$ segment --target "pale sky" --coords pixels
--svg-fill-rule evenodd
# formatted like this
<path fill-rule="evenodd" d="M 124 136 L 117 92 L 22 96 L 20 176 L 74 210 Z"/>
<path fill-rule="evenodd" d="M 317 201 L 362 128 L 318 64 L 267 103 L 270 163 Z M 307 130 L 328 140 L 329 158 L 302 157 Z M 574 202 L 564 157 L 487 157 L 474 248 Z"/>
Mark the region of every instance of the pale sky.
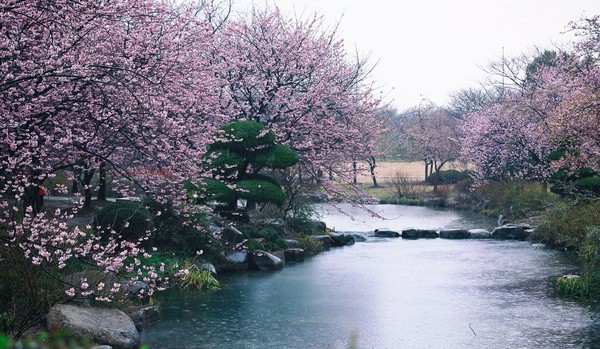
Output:
<path fill-rule="evenodd" d="M 370 57 L 372 63 L 379 62 L 371 75 L 384 99 L 400 110 L 419 105 L 423 97 L 441 106 L 447 103 L 449 94 L 465 88 L 477 87 L 486 75 L 482 69 L 491 62 L 500 60 L 503 48 L 507 58 L 530 52 L 535 47 L 548 48 L 568 42 L 572 36 L 563 33 L 569 21 L 600 14 L 600 0 L 372 0 L 234 0 L 234 8 L 243 11 L 253 4 L 260 7 L 276 5 L 285 13 L 304 18 L 315 13 L 323 15 L 328 24 L 332 25 L 341 21 L 340 33 L 348 49 L 353 54 L 356 48 L 362 55 Z"/>

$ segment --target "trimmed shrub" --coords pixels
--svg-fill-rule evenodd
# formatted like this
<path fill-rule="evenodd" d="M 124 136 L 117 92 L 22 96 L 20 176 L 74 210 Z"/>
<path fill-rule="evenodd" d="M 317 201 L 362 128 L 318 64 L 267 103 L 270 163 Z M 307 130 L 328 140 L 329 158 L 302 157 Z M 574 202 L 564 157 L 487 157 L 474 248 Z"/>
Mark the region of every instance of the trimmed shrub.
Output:
<path fill-rule="evenodd" d="M 202 182 L 205 186 L 203 193 L 201 189 L 198 193 L 200 195 L 204 194 L 204 199 L 201 199 L 202 202 L 207 203 L 211 201 L 215 201 L 227 205 L 233 203 L 237 201 L 237 195 L 235 190 L 228 187 L 225 183 L 215 179 L 210 178 L 202 179 Z"/>
<path fill-rule="evenodd" d="M 269 202 L 278 205 L 282 205 L 285 201 L 285 195 L 280 187 L 269 182 L 260 180 L 242 180 L 237 183 L 237 192 L 240 198 L 251 200 L 257 202 Z"/>
<path fill-rule="evenodd" d="M 600 195 L 600 177 L 596 176 L 588 177 L 574 181 L 574 185 L 578 192 L 594 194 L 596 196 Z"/>
<path fill-rule="evenodd" d="M 266 151 L 255 156 L 252 162 L 258 165 L 274 169 L 281 169 L 289 167 L 298 163 L 299 159 L 297 153 L 287 146 L 282 144 L 278 144 L 271 147 Z"/>
<path fill-rule="evenodd" d="M 168 250 L 175 251 L 179 254 L 188 255 L 193 255 L 198 251 L 202 251 L 207 255 L 211 256 L 219 253 L 221 248 L 218 242 L 211 237 L 209 228 L 210 222 L 207 214 L 201 212 L 187 217 L 183 217 L 177 214 L 171 205 L 164 205 L 148 199 L 145 203 L 148 209 L 153 215 L 156 229 L 154 241 L 154 245 L 163 251 Z"/>
<path fill-rule="evenodd" d="M 438 173 L 433 173 L 426 178 L 426 182 L 429 184 L 434 184 L 437 178 L 439 177 L 437 184 L 455 184 L 461 181 L 468 179 L 469 177 L 468 171 L 449 170 L 445 170 Z"/>
<path fill-rule="evenodd" d="M 266 131 L 265 127 L 259 123 L 252 121 L 237 121 L 225 125 L 221 127 L 223 133 L 219 136 L 224 140 L 219 140 L 213 144 L 213 148 L 223 148 L 232 149 L 237 152 L 244 153 L 248 153 L 253 151 L 260 150 L 262 146 L 273 144 L 275 141 L 275 135 L 270 131 Z"/>
<path fill-rule="evenodd" d="M 231 174 L 235 172 L 242 166 L 244 162 L 244 158 L 236 153 L 228 149 L 216 149 L 208 152 L 205 157 L 210 163 L 210 168 L 218 174 L 227 175 Z"/>
<path fill-rule="evenodd" d="M 108 203 L 97 215 L 97 224 L 103 234 L 110 234 L 111 230 L 115 231 L 117 235 L 120 235 L 122 239 L 131 241 L 136 240 L 144 236 L 146 232 L 154 229 L 153 216 L 143 204 L 139 202 L 123 201 L 119 201 L 112 203 Z"/>

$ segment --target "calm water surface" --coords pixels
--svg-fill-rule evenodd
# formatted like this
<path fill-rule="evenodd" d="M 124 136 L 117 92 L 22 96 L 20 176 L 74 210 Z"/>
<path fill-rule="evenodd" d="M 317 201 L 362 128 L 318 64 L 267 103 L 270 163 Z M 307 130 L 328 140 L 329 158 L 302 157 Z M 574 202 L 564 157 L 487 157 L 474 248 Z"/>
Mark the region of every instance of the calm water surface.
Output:
<path fill-rule="evenodd" d="M 361 348 L 600 348 L 600 326 L 589 308 L 553 297 L 549 280 L 553 276 L 572 271 L 575 267 L 560 254 L 523 242 L 463 240 L 425 240 L 373 239 L 349 247 L 334 249 L 302 263 L 288 266 L 280 272 L 259 272 L 220 276 L 227 286 L 216 292 L 172 291 L 166 294 L 161 306 L 163 321 L 143 331 L 142 342 L 153 348 L 344 348 L 352 336 Z M 382 221 L 350 207 L 343 207 L 355 220 L 327 205 L 321 207 L 324 220 L 338 231 L 368 231 L 382 227 L 399 230 L 405 228 L 490 228 L 493 223 L 479 217 L 465 215 L 459 212 L 416 207 L 375 205 L 369 207 L 388 220 Z"/>

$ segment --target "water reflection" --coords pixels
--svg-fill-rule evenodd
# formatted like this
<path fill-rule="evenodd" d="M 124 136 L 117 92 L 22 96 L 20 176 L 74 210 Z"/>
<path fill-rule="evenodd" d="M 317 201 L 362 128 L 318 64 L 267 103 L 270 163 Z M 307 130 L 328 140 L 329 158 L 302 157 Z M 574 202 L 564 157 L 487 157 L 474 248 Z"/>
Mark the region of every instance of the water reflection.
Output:
<path fill-rule="evenodd" d="M 548 279 L 552 276 L 570 271 L 574 266 L 559 253 L 531 246 L 528 242 L 457 240 L 421 240 L 377 239 L 322 254 L 304 263 L 286 267 L 283 271 L 274 273 L 249 273 L 225 276 L 226 288 L 216 292 L 170 292 L 162 303 L 162 322 L 144 331 L 142 340 L 153 348 L 317 348 L 342 347 L 354 333 L 360 348 L 600 348 L 599 327 L 589 310 L 577 304 L 552 297 Z M 441 211 L 419 208 L 416 217 L 404 215 L 401 225 L 423 228 L 440 228 L 465 224 L 479 224 L 450 211 Z M 334 213 L 323 217 L 328 222 L 340 222 Z M 370 231 L 375 222 L 364 224 Z M 437 217 L 431 222 L 424 217 Z"/>

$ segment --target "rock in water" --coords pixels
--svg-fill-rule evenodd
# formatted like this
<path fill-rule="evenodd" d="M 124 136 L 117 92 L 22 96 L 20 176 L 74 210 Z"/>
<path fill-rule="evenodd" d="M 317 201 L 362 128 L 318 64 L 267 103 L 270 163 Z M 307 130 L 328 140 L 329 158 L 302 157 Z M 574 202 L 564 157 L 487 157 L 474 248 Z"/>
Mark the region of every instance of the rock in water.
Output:
<path fill-rule="evenodd" d="M 494 239 L 507 240 L 505 239 L 518 240 L 526 240 L 529 235 L 527 231 L 530 226 L 524 225 L 507 224 L 500 227 L 495 228 L 492 232 L 492 236 Z"/>
<path fill-rule="evenodd" d="M 249 253 L 249 266 L 254 269 L 263 270 L 276 270 L 283 269 L 284 265 L 283 261 L 279 258 L 267 252 L 259 250 L 256 250 Z"/>
<path fill-rule="evenodd" d="M 401 236 L 401 234 L 395 231 L 393 231 L 385 229 L 377 229 L 373 232 L 375 232 L 375 237 L 388 238 L 397 238 Z"/>
<path fill-rule="evenodd" d="M 122 349 L 137 348 L 140 343 L 140 336 L 133 322 L 130 317 L 120 310 L 116 309 L 112 309 L 89 307 L 80 307 L 68 305 L 55 305 L 50 311 L 47 316 L 47 329 L 52 332 L 65 329 L 69 330 L 73 336 L 88 338 L 96 343 L 109 345 L 116 349 Z"/>
<path fill-rule="evenodd" d="M 485 229 L 470 229 L 471 230 L 468 230 L 470 239 L 491 239 L 492 237 L 492 233 Z"/>
<path fill-rule="evenodd" d="M 470 235 L 468 231 L 460 229 L 448 229 L 444 230 L 439 231 L 439 237 L 443 239 L 466 239 L 470 237 Z"/>

